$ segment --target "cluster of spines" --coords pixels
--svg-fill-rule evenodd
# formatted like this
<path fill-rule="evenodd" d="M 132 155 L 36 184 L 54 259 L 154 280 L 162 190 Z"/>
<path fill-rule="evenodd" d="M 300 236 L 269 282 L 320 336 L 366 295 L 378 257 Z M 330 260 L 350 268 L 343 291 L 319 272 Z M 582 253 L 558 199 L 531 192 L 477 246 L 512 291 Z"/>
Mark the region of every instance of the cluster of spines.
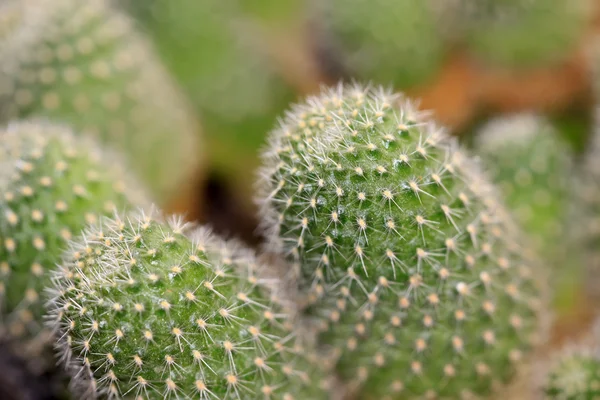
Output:
<path fill-rule="evenodd" d="M 294 324 L 292 315 L 273 289 L 275 282 L 261 276 L 261 269 L 250 251 L 213 237 L 204 229 L 192 231 L 177 218 L 171 218 L 168 223 L 141 212 L 137 215 L 116 216 L 88 229 L 81 240 L 72 243 L 53 279 L 54 295 L 50 307 L 49 324 L 58 330 L 60 358 L 71 368 L 80 393 L 97 393 L 113 398 L 130 397 L 152 399 L 176 398 L 227 399 L 318 399 L 324 396 L 321 377 L 314 366 L 308 367 L 315 359 L 303 348 L 292 330 Z"/>
<path fill-rule="evenodd" d="M 41 116 L 69 124 L 82 133 L 92 134 L 120 150 L 132 160 L 132 168 L 156 194 L 160 200 L 165 200 L 202 157 L 196 146 L 198 127 L 171 79 L 155 57 L 151 48 L 133 28 L 130 20 L 112 7 L 109 0 L 94 0 L 83 2 L 72 0 L 54 1 L 51 8 L 42 0 L 25 1 L 11 1 L 6 5 L 18 18 L 0 38 L 0 120 L 5 121 L 33 116 Z"/>
<path fill-rule="evenodd" d="M 338 58 L 340 73 L 362 79 L 373 80 L 385 84 L 392 84 L 396 87 L 404 88 L 422 84 L 440 69 L 444 53 L 443 41 L 436 16 L 432 9 L 433 5 L 430 0 L 416 2 L 380 0 L 369 2 L 358 0 L 327 0 L 320 3 L 317 8 L 322 37 L 314 38 L 321 43 L 326 43 L 329 48 L 321 49 L 329 55 Z"/>
<path fill-rule="evenodd" d="M 565 246 L 557 246 L 566 228 L 569 196 L 571 192 L 572 156 L 568 143 L 564 142 L 549 121 L 531 114 L 520 114 L 491 121 L 481 129 L 476 138 L 476 151 L 480 156 L 493 181 L 499 188 L 507 204 L 518 222 L 532 240 L 537 251 L 557 268 L 564 259 Z"/>
<path fill-rule="evenodd" d="M 468 393 L 483 394 L 512 375 L 513 365 L 529 347 L 537 332 L 543 275 L 538 275 L 535 262 L 517 242 L 520 234 L 497 199 L 496 194 L 477 166 L 438 128 L 407 100 L 380 89 L 339 85 L 294 107 L 272 134 L 259 186 L 263 225 L 270 238 L 271 248 L 285 254 L 299 273 L 300 291 L 307 295 L 306 313 L 317 320 L 320 331 L 319 342 L 332 349 L 339 374 L 367 397 L 455 396 Z"/>
<path fill-rule="evenodd" d="M 68 240 L 77 235 L 86 224 L 96 221 L 99 215 L 112 213 L 115 208 L 121 209 L 132 203 L 141 204 L 144 195 L 130 182 L 124 183 L 124 169 L 115 157 L 102 150 L 96 143 L 76 136 L 69 128 L 40 121 L 13 123 L 0 131 L 0 223 L 0 298 L 2 331 L 12 338 L 33 338 L 42 331 L 43 291 L 49 282 L 48 274 L 58 260 Z"/>

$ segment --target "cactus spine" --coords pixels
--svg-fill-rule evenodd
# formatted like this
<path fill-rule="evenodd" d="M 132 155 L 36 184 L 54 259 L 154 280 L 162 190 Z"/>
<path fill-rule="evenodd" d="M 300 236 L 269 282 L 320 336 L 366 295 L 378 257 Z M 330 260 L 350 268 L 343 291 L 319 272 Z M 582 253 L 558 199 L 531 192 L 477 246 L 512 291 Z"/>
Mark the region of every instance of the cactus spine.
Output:
<path fill-rule="evenodd" d="M 339 57 L 340 68 L 347 75 L 366 80 L 372 80 L 385 85 L 392 84 L 396 87 L 404 88 L 421 84 L 436 73 L 441 66 L 443 55 L 443 41 L 438 28 L 437 18 L 432 9 L 431 0 L 419 1 L 404 1 L 382 0 L 371 1 L 359 0 L 327 0 L 319 3 L 320 22 L 324 36 L 315 39 L 327 43 L 330 49 L 322 49 L 329 54 Z"/>
<path fill-rule="evenodd" d="M 452 397 L 489 392 L 495 384 L 509 380 L 515 365 L 537 337 L 539 300 L 544 281 L 518 241 L 519 234 L 496 199 L 495 194 L 474 163 L 445 134 L 403 97 L 380 89 L 357 86 L 330 88 L 294 107 L 272 133 L 260 184 L 262 215 L 273 249 L 286 255 L 300 275 L 300 287 L 307 295 L 306 315 L 315 319 L 320 330 L 319 341 L 337 357 L 337 372 L 366 398 L 409 398 L 427 396 Z"/>
<path fill-rule="evenodd" d="M 203 229 L 192 232 L 175 217 L 167 223 L 146 213 L 101 220 L 100 224 L 88 229 L 81 240 L 72 243 L 54 277 L 56 295 L 50 307 L 51 324 L 58 329 L 60 338 L 58 349 L 75 374 L 75 384 L 81 386 L 87 378 L 88 384 L 81 388 L 111 398 L 127 397 L 153 399 L 176 398 L 229 399 L 318 399 L 323 397 L 319 382 L 308 368 L 301 348 L 291 330 L 293 321 L 274 291 L 267 291 L 274 282 L 260 276 L 260 267 L 249 251 L 216 239 Z"/>
<path fill-rule="evenodd" d="M 141 204 L 142 194 L 135 192 L 130 182 L 125 190 L 123 171 L 114 166 L 115 160 L 89 140 L 75 137 L 68 128 L 40 121 L 12 123 L 0 132 L 0 244 L 0 301 L 3 333 L 14 338 L 33 338 L 42 331 L 43 290 L 49 281 L 48 274 L 60 257 L 61 252 L 70 238 L 78 233 L 88 223 L 95 221 L 99 215 L 110 213 L 116 208 L 122 209 L 131 202 Z"/>
<path fill-rule="evenodd" d="M 162 202 L 170 196 L 202 156 L 196 149 L 197 124 L 189 113 L 186 105 L 144 39 L 133 30 L 131 21 L 108 4 L 109 0 L 93 0 L 82 2 L 75 0 L 54 0 L 51 7 L 43 0 L 9 1 L 3 6 L 20 17 L 18 23 L 12 23 L 8 32 L 0 35 L 0 121 L 40 116 L 71 125 L 79 132 L 92 134 L 122 151 L 129 158 L 133 169 Z"/>

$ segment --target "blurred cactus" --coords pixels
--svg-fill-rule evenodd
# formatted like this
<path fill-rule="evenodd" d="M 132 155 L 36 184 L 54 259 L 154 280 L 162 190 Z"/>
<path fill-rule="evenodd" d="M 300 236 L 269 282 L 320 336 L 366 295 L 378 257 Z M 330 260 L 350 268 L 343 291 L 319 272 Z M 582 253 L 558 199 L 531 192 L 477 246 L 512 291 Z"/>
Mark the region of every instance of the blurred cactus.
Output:
<path fill-rule="evenodd" d="M 193 231 L 189 238 L 183 235 L 189 230 L 175 217 L 167 224 L 144 213 L 133 216 L 118 216 L 86 231 L 82 239 L 74 242 L 55 275 L 56 296 L 50 306 L 51 322 L 59 331 L 61 357 L 73 370 L 75 389 L 86 394 L 98 393 L 109 398 L 129 397 L 151 399 L 184 398 L 219 399 L 324 399 L 317 367 L 310 367 L 304 350 L 291 332 L 293 321 L 275 293 L 267 291 L 275 282 L 260 276 L 260 267 L 250 252 L 214 238 L 205 230 Z"/>
<path fill-rule="evenodd" d="M 294 107 L 271 135 L 260 184 L 262 215 L 272 250 L 284 253 L 300 276 L 300 289 L 307 293 L 306 313 L 317 320 L 320 331 L 319 342 L 337 358 L 337 372 L 364 398 L 390 398 L 455 397 L 471 394 L 484 394 L 511 377 L 522 356 L 538 338 L 545 279 L 519 241 L 521 236 L 498 201 L 496 194 L 477 167 L 451 140 L 408 100 L 384 90 L 357 86 L 331 88 Z"/>
<path fill-rule="evenodd" d="M 587 26 L 590 13 L 590 0 L 453 0 L 453 10 L 448 13 L 455 22 L 455 28 L 461 31 L 469 51 L 486 62 L 506 67 L 533 67 L 562 61 L 576 48 Z"/>
<path fill-rule="evenodd" d="M 490 172 L 494 182 L 499 186 L 506 200 L 506 204 L 513 212 L 517 220 L 533 240 L 537 250 L 544 258 L 555 266 L 561 265 L 567 250 L 564 246 L 557 246 L 563 236 L 567 221 L 568 201 L 571 193 L 570 180 L 573 171 L 571 163 L 573 155 L 568 143 L 564 142 L 554 127 L 544 118 L 529 114 L 523 114 L 493 120 L 481 129 L 476 138 L 476 148 L 485 166 Z"/>
<path fill-rule="evenodd" d="M 543 385 L 542 390 L 546 398 L 550 399 L 573 400 L 583 400 L 600 398 L 600 354 L 597 349 L 582 347 L 564 349 L 556 358 L 547 369 L 547 374 Z"/>
<path fill-rule="evenodd" d="M 67 241 L 76 234 L 88 223 L 95 221 L 99 215 L 112 213 L 115 208 L 122 208 L 131 203 L 140 204 L 143 198 L 141 193 L 134 191 L 130 181 L 126 186 L 123 180 L 124 171 L 117 168 L 120 164 L 92 142 L 75 136 L 70 130 L 61 126 L 36 121 L 15 123 L 0 131 L 0 243 L 0 309 L 2 337 L 32 339 L 44 336 L 42 320 L 44 296 L 43 290 L 49 282 L 48 273 L 59 259 Z"/>
<path fill-rule="evenodd" d="M 210 163 L 214 172 L 232 183 L 242 192 L 243 199 L 249 204 L 254 169 L 258 167 L 257 151 L 264 144 L 264 135 L 277 115 L 282 112 L 294 96 L 290 89 L 278 75 L 253 24 L 244 18 L 242 8 L 256 8 L 255 2 L 242 6 L 231 0 L 154 0 L 143 9 L 131 9 L 140 24 L 154 41 L 162 56 L 163 61 L 186 91 L 201 117 L 210 152 Z M 286 2 L 274 2 L 283 6 Z"/>
<path fill-rule="evenodd" d="M 44 0 L 9 0 L 2 7 L 19 16 L 18 24 L 11 19 L 11 28 L 0 37 L 0 119 L 5 121 L 32 116 L 42 116 L 71 125 L 79 132 L 91 134 L 119 149 L 132 161 L 131 166 L 161 200 L 167 200 L 189 176 L 203 157 L 198 148 L 196 123 L 173 83 L 143 38 L 132 29 L 131 22 L 126 16 L 110 7 L 107 0 L 93 0 L 82 2 L 75 0 L 55 0 L 50 7 Z"/>
<path fill-rule="evenodd" d="M 315 38 L 319 46 L 326 46 L 321 51 L 339 63 L 342 74 L 364 80 L 371 80 L 383 85 L 392 85 L 397 88 L 405 88 L 425 83 L 429 79 L 441 68 L 444 54 L 443 41 L 431 1 L 383 0 L 327 0 L 320 2 L 316 2 L 319 14 L 317 18 L 323 36 Z"/>

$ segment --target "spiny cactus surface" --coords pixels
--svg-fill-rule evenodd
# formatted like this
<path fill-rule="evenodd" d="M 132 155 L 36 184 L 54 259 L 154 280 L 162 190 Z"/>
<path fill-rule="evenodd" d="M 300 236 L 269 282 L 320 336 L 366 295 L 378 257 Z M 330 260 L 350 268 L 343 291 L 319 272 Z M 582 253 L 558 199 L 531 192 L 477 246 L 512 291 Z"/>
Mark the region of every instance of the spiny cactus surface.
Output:
<path fill-rule="evenodd" d="M 572 155 L 568 144 L 561 140 L 558 133 L 550 123 L 541 117 L 527 114 L 522 114 L 494 120 L 483 127 L 476 138 L 476 150 L 480 155 L 494 182 L 499 185 L 509 208 L 513 211 L 517 220 L 533 240 L 539 252 L 554 265 L 564 260 L 564 246 L 557 246 L 565 232 L 568 208 L 567 204 L 571 191 L 570 185 L 572 174 Z"/>
<path fill-rule="evenodd" d="M 91 134 L 119 149 L 130 159 L 132 168 L 156 194 L 159 200 L 166 200 L 202 158 L 197 141 L 197 126 L 174 84 L 143 38 L 133 29 L 131 21 L 108 4 L 109 0 L 92 0 L 83 2 L 75 0 L 56 0 L 50 6 L 43 0 L 9 1 L 3 6 L 20 17 L 18 24 L 13 21 L 6 33 L 3 18 L 0 37 L 0 121 L 36 116 L 41 116 L 69 124 L 82 133 Z"/>
<path fill-rule="evenodd" d="M 536 338 L 543 281 L 526 251 L 518 245 L 520 236 L 475 164 L 450 139 L 408 100 L 383 90 L 355 85 L 328 89 L 293 108 L 273 132 L 260 183 L 262 195 L 259 199 L 272 250 L 283 252 L 298 271 L 300 290 L 307 294 L 306 315 L 315 318 L 320 331 L 319 340 L 337 359 L 337 372 L 365 398 L 420 398 L 427 395 L 453 399 L 460 395 L 488 393 L 495 384 L 509 380 L 515 365 Z"/>
<path fill-rule="evenodd" d="M 491 0 L 455 0 L 454 12 L 461 17 L 454 18 L 457 24 L 456 29 L 463 31 L 463 36 L 470 51 L 489 63 L 507 67 L 531 67 L 563 61 L 576 46 L 589 22 L 590 4 L 589 0 L 505 0 L 501 1 Z"/>
<path fill-rule="evenodd" d="M 87 223 L 94 222 L 99 215 L 112 213 L 115 208 L 123 208 L 132 202 L 140 204 L 143 198 L 130 183 L 125 187 L 123 173 L 115 159 L 104 152 L 93 142 L 76 136 L 71 130 L 62 126 L 39 121 L 12 123 L 0 131 L 0 331 L 12 337 L 33 338 L 42 330 L 43 290 L 49 282 L 48 274 L 58 260 L 69 239 L 80 232 Z"/>
<path fill-rule="evenodd" d="M 260 268 L 250 252 L 214 238 L 205 230 L 194 231 L 186 238 L 187 229 L 177 218 L 165 223 L 143 214 L 107 219 L 85 232 L 82 239 L 74 242 L 55 275 L 56 296 L 50 307 L 51 318 L 60 335 L 59 351 L 75 373 L 75 384 L 88 380 L 87 393 L 96 391 L 103 396 L 154 399 L 177 398 L 224 399 L 318 399 L 324 396 L 319 382 L 322 378 L 304 357 L 305 352 L 291 331 L 294 322 L 274 293 L 267 290 L 272 282 L 260 276 Z"/>
<path fill-rule="evenodd" d="M 443 56 L 443 41 L 438 28 L 437 19 L 430 0 L 420 1 L 405 1 L 383 0 L 368 1 L 362 0 L 327 0 L 320 2 L 316 2 L 319 13 L 319 20 L 324 36 L 315 38 L 319 43 L 325 43 L 332 48 L 326 52 L 339 58 L 342 70 L 349 75 L 362 79 L 375 81 L 382 84 L 403 88 L 423 83 L 440 69 Z"/>

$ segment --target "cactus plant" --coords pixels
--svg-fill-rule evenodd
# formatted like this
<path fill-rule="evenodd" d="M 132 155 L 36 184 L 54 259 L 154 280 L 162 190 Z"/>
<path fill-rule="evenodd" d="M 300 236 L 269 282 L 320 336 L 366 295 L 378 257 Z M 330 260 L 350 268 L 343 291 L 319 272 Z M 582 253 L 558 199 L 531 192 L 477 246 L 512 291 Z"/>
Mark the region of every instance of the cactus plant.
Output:
<path fill-rule="evenodd" d="M 512 68 L 529 68 L 551 63 L 562 62 L 576 46 L 588 24 L 590 2 L 586 0 L 505 0 L 501 1 L 491 0 L 459 0 L 454 2 L 455 6 L 452 13 L 460 16 L 453 19 L 457 22 L 456 29 L 461 30 L 469 51 L 487 63 Z"/>
<path fill-rule="evenodd" d="M 331 57 L 336 57 L 343 74 L 366 80 L 372 80 L 385 85 L 392 84 L 397 88 L 404 88 L 424 83 L 429 78 L 435 74 L 441 66 L 444 54 L 442 37 L 439 31 L 436 15 L 433 11 L 432 1 L 405 1 L 383 0 L 372 1 L 360 0 L 326 0 L 318 4 L 319 22 L 323 36 L 315 38 L 321 47 L 324 43 L 330 49 L 322 49 Z"/>
<path fill-rule="evenodd" d="M 102 150 L 92 141 L 75 136 L 69 128 L 42 121 L 26 121 L 11 124 L 0 131 L 0 244 L 0 330 L 7 338 L 23 338 L 24 343 L 31 339 L 44 338 L 43 323 L 43 289 L 49 283 L 48 273 L 59 259 L 68 239 L 77 234 L 88 223 L 95 220 L 100 215 L 112 212 L 114 208 L 124 208 L 130 203 L 143 204 L 143 194 L 129 182 L 125 186 L 123 174 L 115 157 Z"/>
<path fill-rule="evenodd" d="M 270 279 L 261 275 L 261 268 L 249 251 L 211 236 L 206 229 L 192 231 L 175 216 L 165 223 L 163 218 L 143 213 L 104 219 L 86 231 L 82 238 L 72 243 L 53 279 L 56 294 L 49 307 L 49 323 L 58 330 L 60 339 L 57 349 L 74 374 L 75 389 L 88 394 L 95 392 L 109 398 L 126 397 L 152 399 L 180 398 L 223 399 L 318 399 L 323 397 L 320 377 L 307 368 L 311 361 L 305 357 L 300 343 L 291 331 L 293 320 L 284 303 L 280 302 Z"/>
<path fill-rule="evenodd" d="M 294 97 L 293 91 L 283 80 L 270 60 L 264 45 L 260 40 L 257 26 L 244 18 L 241 2 L 214 0 L 154 0 L 142 10 L 132 9 L 131 13 L 152 39 L 160 53 L 165 64 L 187 93 L 196 110 L 201 116 L 207 145 L 210 149 L 210 168 L 218 176 L 234 186 L 235 194 L 251 205 L 251 185 L 253 174 L 259 163 L 257 154 L 265 139 L 265 134 L 272 122 Z M 140 2 L 130 1 L 134 7 L 140 7 Z"/>
<path fill-rule="evenodd" d="M 573 155 L 569 145 L 550 122 L 542 117 L 531 114 L 520 114 L 490 121 L 480 130 L 475 139 L 476 149 L 490 173 L 494 182 L 499 186 L 508 206 L 521 226 L 528 235 L 532 245 L 552 270 L 553 284 L 555 291 L 555 306 L 564 311 L 568 311 L 571 307 L 582 282 L 583 263 L 575 259 L 580 241 L 572 239 L 563 233 L 569 229 L 572 192 Z"/>
<path fill-rule="evenodd" d="M 159 201 L 166 201 L 184 181 L 203 157 L 197 146 L 196 122 L 174 84 L 144 39 L 134 30 L 128 17 L 110 6 L 109 0 L 93 0 L 82 2 L 75 0 L 55 0 L 50 8 L 44 0 L 8 1 L 2 5 L 18 17 L 18 23 L 13 22 L 0 37 L 0 121 L 31 117 L 43 117 L 73 126 L 78 132 L 92 134 L 122 151 L 131 161 L 132 168 L 154 193 Z"/>
<path fill-rule="evenodd" d="M 561 351 L 546 370 L 546 374 L 542 387 L 542 391 L 548 399 L 562 399 L 566 400 L 593 399 L 600 397 L 600 355 L 599 350 L 585 346 L 571 346 Z"/>
<path fill-rule="evenodd" d="M 539 337 L 538 330 L 544 313 L 539 313 L 544 284 L 543 274 L 538 274 L 535 260 L 519 244 L 520 235 L 478 166 L 411 101 L 380 88 L 339 85 L 294 106 L 271 135 L 259 184 L 261 211 L 270 249 L 285 255 L 298 275 L 300 290 L 306 294 L 305 314 L 319 326 L 319 341 L 337 360 L 337 373 L 365 398 L 406 398 L 434 396 L 455 398 L 460 395 L 488 393 L 495 384 L 509 380 L 515 363 Z"/>
<path fill-rule="evenodd" d="M 595 118 L 596 126 L 589 146 L 578 171 L 573 189 L 575 196 L 573 200 L 573 214 L 571 230 L 574 236 L 582 245 L 584 262 L 586 263 L 586 291 L 588 295 L 597 299 L 600 294 L 598 289 L 600 282 L 600 254 L 598 250 L 600 242 L 600 128 L 600 112 L 596 109 Z"/>
<path fill-rule="evenodd" d="M 500 187 L 508 206 L 514 213 L 517 220 L 533 240 L 539 253 L 544 255 L 547 260 L 556 265 L 564 258 L 564 247 L 556 245 L 560 240 L 565 227 L 568 198 L 571 192 L 569 185 L 572 172 L 572 155 L 568 144 L 563 141 L 554 127 L 544 118 L 530 114 L 521 114 L 493 120 L 484 126 L 475 138 L 476 151 L 480 155 L 494 182 Z"/>

